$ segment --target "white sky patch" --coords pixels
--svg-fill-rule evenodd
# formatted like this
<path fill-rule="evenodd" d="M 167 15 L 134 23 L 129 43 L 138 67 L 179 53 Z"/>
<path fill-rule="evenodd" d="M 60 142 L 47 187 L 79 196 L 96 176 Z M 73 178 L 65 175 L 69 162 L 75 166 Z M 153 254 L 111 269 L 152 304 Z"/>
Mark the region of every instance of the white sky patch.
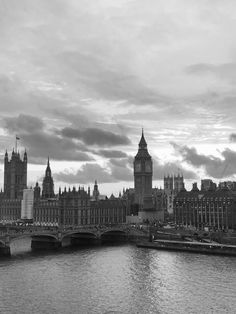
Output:
<path fill-rule="evenodd" d="M 32 87 L 37 89 L 43 92 L 58 92 L 63 90 L 63 85 L 57 84 L 52 82 L 40 81 L 31 81 L 30 83 Z"/>

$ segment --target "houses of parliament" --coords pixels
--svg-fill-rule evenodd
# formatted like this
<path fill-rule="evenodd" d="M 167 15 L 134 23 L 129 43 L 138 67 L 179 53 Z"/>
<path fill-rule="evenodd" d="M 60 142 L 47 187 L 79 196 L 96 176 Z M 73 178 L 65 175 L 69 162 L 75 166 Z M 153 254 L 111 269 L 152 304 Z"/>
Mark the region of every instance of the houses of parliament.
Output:
<path fill-rule="evenodd" d="M 0 221 L 5 223 L 23 220 L 28 220 L 39 225 L 68 226 L 116 224 L 127 223 L 162 222 L 166 219 L 171 219 L 178 225 L 194 226 L 199 229 L 209 227 L 220 229 L 236 229 L 236 182 L 221 182 L 218 186 L 209 179 L 202 180 L 200 190 L 195 182 L 191 191 L 186 191 L 183 176 L 179 174 L 164 176 L 164 189 L 153 188 L 153 162 L 148 150 L 146 141 L 142 130 L 137 153 L 133 160 L 134 188 L 124 189 L 117 198 L 113 194 L 109 197 L 100 194 L 96 178 L 92 192 L 89 187 L 85 190 L 84 186 L 60 189 L 56 194 L 54 190 L 54 183 L 49 158 L 47 159 L 45 173 L 41 187 L 37 181 L 34 188 L 27 188 L 27 168 L 28 158 L 26 150 L 21 158 L 20 153 L 13 150 L 11 154 L 5 153 L 4 162 L 4 190 L 0 192 Z"/>
<path fill-rule="evenodd" d="M 41 189 L 40 184 L 36 182 L 35 187 L 27 190 L 27 164 L 28 160 L 26 150 L 21 158 L 20 153 L 13 150 L 10 157 L 6 150 L 4 161 L 4 189 L 0 194 L 0 221 L 12 222 L 22 219 L 29 219 L 38 224 L 71 225 L 103 224 L 116 223 L 125 223 L 128 216 L 132 221 L 142 222 L 143 220 L 164 219 L 164 199 L 162 194 L 158 193 L 159 189 L 152 189 L 152 159 L 148 152 L 146 140 L 142 131 L 138 152 L 134 159 L 134 188 L 123 190 L 123 194 L 119 193 L 119 197 L 115 197 L 113 194 L 109 197 L 104 196 L 99 193 L 98 185 L 96 180 L 92 191 L 83 187 L 59 189 L 57 195 L 54 190 L 54 183 L 49 158 L 48 158 Z M 22 204 L 28 202 L 23 198 L 32 199 L 31 214 L 27 217 L 22 216 Z"/>

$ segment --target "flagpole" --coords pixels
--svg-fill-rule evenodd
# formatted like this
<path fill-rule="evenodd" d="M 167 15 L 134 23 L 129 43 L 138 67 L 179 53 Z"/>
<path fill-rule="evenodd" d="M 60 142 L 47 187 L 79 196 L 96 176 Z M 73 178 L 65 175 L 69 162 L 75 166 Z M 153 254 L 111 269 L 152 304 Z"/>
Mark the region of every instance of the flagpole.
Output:
<path fill-rule="evenodd" d="M 16 139 L 14 140 L 16 140 L 15 145 L 15 149 L 17 154 L 17 142 L 20 138 L 16 135 Z"/>

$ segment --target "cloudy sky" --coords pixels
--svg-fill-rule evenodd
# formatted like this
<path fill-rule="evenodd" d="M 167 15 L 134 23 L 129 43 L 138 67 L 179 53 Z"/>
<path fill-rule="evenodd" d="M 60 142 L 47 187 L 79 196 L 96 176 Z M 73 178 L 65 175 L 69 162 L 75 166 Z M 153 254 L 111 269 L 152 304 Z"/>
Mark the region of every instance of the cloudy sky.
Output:
<path fill-rule="evenodd" d="M 102 193 L 117 193 L 124 187 L 133 187 L 132 161 L 137 149 L 142 127 L 154 162 L 154 185 L 160 185 L 164 174 L 182 171 L 188 183 L 207 177 L 217 181 L 236 180 L 236 26 L 236 0 L 146 0 L 34 0 L 0 0 L 0 152 L 1 156 L 0 187 L 3 183 L 3 158 L 6 147 L 10 152 L 15 144 L 15 134 L 20 137 L 19 148 L 21 152 L 26 147 L 29 156 L 28 183 L 33 186 L 38 179 L 41 183 L 48 155 L 51 160 L 51 166 L 56 187 L 65 186 L 92 185 L 97 178 Z"/>

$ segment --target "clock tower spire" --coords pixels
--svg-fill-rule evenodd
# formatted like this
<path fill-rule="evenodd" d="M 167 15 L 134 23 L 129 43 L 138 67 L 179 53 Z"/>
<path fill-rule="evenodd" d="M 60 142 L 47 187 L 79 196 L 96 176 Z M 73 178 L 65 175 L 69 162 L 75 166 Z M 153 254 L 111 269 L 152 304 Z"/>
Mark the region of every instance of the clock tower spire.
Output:
<path fill-rule="evenodd" d="M 134 159 L 134 177 L 135 199 L 135 203 L 139 205 L 140 209 L 146 210 L 145 209 L 145 200 L 149 199 L 149 201 L 152 194 L 152 176 L 153 174 L 152 159 L 148 151 L 147 147 L 147 143 L 144 136 L 144 132 L 142 128 L 141 140 L 140 138 L 138 153 L 137 151 L 137 153 Z"/>

